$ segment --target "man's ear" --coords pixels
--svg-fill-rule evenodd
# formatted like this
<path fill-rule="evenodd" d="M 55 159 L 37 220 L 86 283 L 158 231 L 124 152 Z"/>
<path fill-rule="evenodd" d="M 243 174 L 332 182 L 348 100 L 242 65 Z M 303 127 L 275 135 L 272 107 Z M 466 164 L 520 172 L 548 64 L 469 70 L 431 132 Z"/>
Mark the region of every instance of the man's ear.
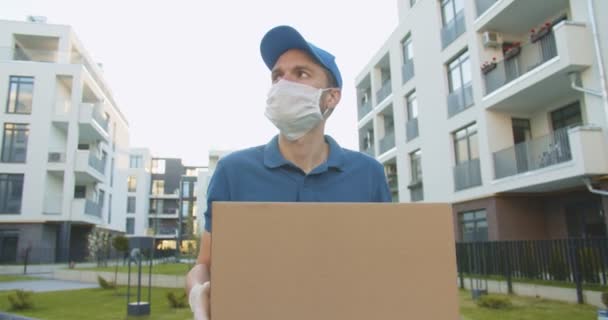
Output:
<path fill-rule="evenodd" d="M 341 90 L 337 88 L 331 88 L 326 92 L 325 101 L 326 106 L 333 109 L 336 107 L 339 102 L 341 98 Z"/>

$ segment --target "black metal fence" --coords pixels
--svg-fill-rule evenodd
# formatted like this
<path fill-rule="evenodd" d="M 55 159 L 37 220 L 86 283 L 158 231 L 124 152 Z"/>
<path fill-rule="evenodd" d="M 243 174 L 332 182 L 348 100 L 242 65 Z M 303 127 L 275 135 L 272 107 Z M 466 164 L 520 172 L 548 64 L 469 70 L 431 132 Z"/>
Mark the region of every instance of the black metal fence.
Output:
<path fill-rule="evenodd" d="M 576 286 L 580 304 L 582 301 L 582 291 L 583 285 L 590 285 L 603 286 L 607 285 L 608 267 L 608 238 L 591 238 L 585 239 L 514 241 L 471 242 L 456 243 L 457 263 L 461 287 L 464 287 L 464 277 L 481 277 L 507 281 L 509 292 L 513 293 L 512 282 L 517 281 L 557 281 Z"/>

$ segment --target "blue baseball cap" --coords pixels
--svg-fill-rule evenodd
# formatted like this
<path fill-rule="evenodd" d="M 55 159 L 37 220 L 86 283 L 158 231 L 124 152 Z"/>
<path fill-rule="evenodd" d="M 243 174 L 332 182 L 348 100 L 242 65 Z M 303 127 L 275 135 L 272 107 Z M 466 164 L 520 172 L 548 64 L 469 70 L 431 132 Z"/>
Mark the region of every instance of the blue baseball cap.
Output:
<path fill-rule="evenodd" d="M 282 54 L 291 49 L 297 49 L 302 50 L 311 55 L 314 59 L 331 73 L 335 79 L 338 87 L 342 89 L 342 78 L 338 67 L 335 62 L 335 57 L 327 51 L 317 47 L 311 43 L 306 41 L 300 33 L 292 27 L 288 26 L 277 26 L 266 33 L 261 42 L 260 47 L 260 51 L 264 62 L 271 71 L 277 61 Z"/>

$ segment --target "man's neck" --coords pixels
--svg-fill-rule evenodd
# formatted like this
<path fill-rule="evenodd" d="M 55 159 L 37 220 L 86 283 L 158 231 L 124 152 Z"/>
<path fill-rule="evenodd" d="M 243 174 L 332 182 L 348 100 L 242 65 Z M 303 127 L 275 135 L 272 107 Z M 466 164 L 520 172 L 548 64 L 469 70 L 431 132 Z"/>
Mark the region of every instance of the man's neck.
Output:
<path fill-rule="evenodd" d="M 294 141 L 290 141 L 279 134 L 279 149 L 284 158 L 292 163 L 307 174 L 315 168 L 327 160 L 329 153 L 329 147 L 325 140 L 323 132 L 323 126 L 319 125 L 301 138 Z"/>

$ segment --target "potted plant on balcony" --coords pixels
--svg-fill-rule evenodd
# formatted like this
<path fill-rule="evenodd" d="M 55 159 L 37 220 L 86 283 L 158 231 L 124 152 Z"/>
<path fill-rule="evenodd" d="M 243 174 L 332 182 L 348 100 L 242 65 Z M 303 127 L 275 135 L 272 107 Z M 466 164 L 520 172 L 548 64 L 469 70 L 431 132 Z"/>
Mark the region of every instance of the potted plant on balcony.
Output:
<path fill-rule="evenodd" d="M 534 43 L 538 41 L 547 35 L 551 31 L 552 27 L 552 26 L 551 22 L 546 22 L 536 31 L 535 29 L 531 29 L 530 42 Z"/>
<path fill-rule="evenodd" d="M 515 42 L 513 43 L 503 44 L 503 50 L 504 60 L 509 60 L 515 57 L 520 54 L 521 50 L 521 42 Z"/>
<path fill-rule="evenodd" d="M 496 61 L 496 57 L 493 57 L 491 62 L 489 62 L 487 61 L 482 64 L 481 69 L 481 70 L 484 75 L 495 69 L 497 65 Z"/>

